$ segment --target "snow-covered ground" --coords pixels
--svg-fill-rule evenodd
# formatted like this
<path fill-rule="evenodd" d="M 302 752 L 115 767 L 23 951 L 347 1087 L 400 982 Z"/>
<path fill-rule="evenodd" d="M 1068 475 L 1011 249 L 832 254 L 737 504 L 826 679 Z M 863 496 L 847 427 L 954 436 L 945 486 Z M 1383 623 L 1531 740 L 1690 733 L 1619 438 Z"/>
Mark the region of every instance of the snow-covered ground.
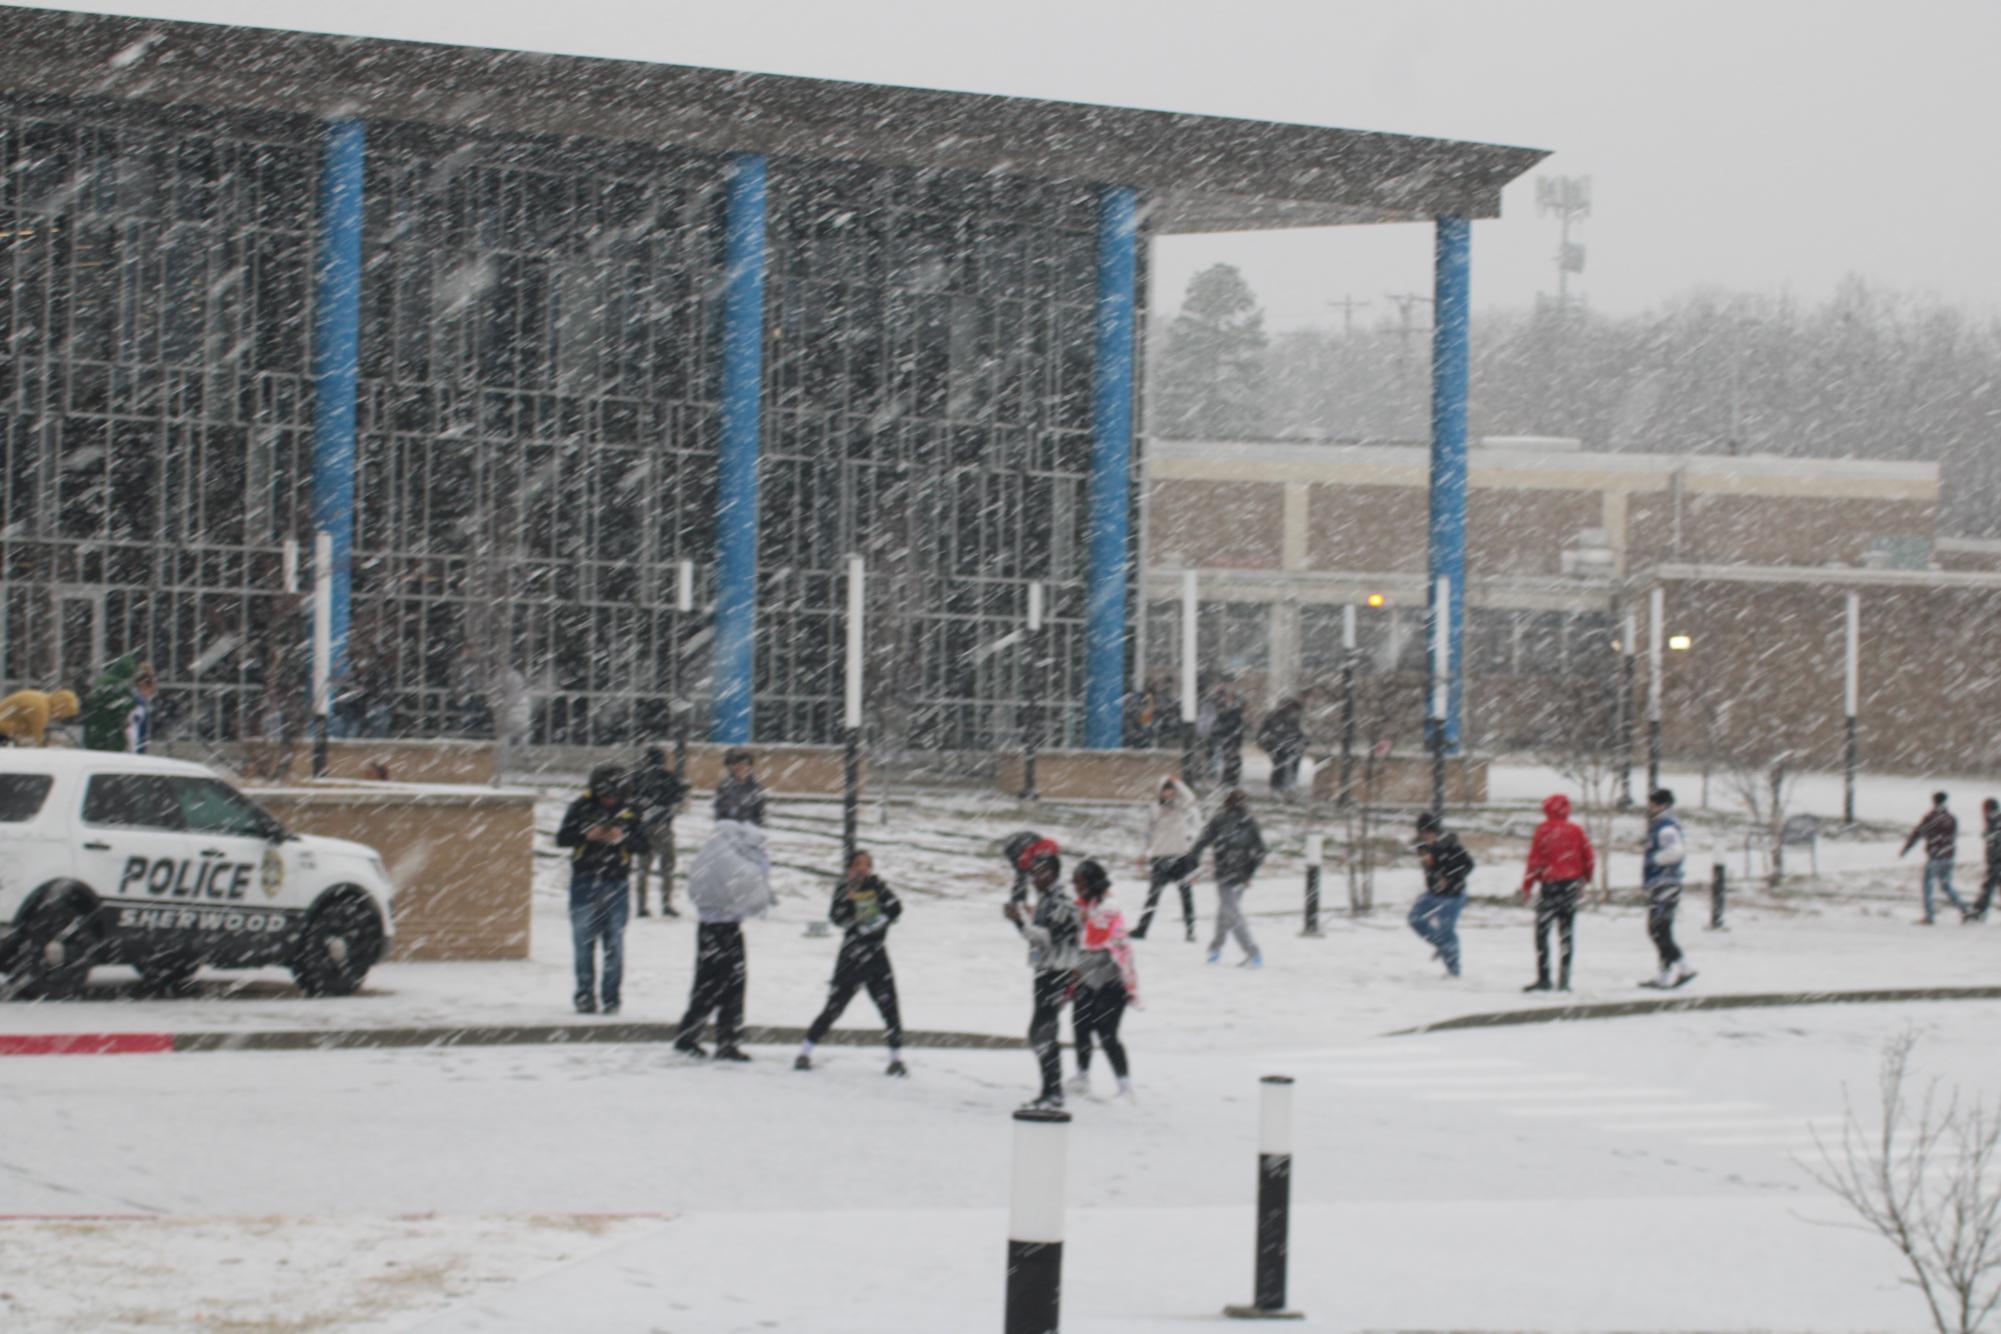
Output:
<path fill-rule="evenodd" d="M 1386 1033 L 1466 1013 L 1522 1008 L 1533 965 L 1527 913 L 1512 897 L 1547 773 L 1501 769 L 1493 806 L 1461 820 L 1482 859 L 1465 919 L 1467 977 L 1448 982 L 1400 920 L 1417 882 L 1407 857 L 1378 874 L 1375 914 L 1350 918 L 1339 860 L 1328 872 L 1326 938 L 1299 939 L 1301 813 L 1268 813 L 1276 856 L 1252 896 L 1267 968 L 1210 967 L 1180 936 L 1175 906 L 1141 948 L 1146 1008 L 1126 1021 L 1140 1101 L 1080 1103 L 1073 1131 L 1066 1329 L 1177 1330 L 1249 1295 L 1256 1076 L 1279 1071 L 1300 1079 L 1293 1291 L 1315 1329 L 1917 1329 L 1924 1316 L 1882 1241 L 1835 1226 L 1842 1214 L 1794 1160 L 1853 1090 L 1866 1095 L 1882 1041 L 1915 1024 L 1925 1068 L 1991 1094 L 1993 1002 L 1749 1010 L 1391 1037 Z M 10 1059 L 0 1066 L 0 1216 L 0 1245 L 0 1325 L 8 1328 L 499 1329 L 879 1331 L 993 1329 L 999 1322 L 1010 1109 L 1033 1088 L 1025 1053 L 915 1050 L 910 1081 L 885 1080 L 876 1050 L 830 1047 L 810 1075 L 770 1047 L 741 1069 L 694 1066 L 651 1044 L 574 1047 Z M 1705 932 L 1701 894 L 1683 912 L 1698 993 L 2001 983 L 2001 931 L 1991 926 L 1916 928 L 1916 865 L 1896 850 L 1934 785 L 1870 781 L 1861 814 L 1877 824 L 1823 843 L 1820 878 L 1733 897 L 1728 933 Z M 1026 969 L 999 907 L 1006 878 L 993 847 L 1027 822 L 1109 862 L 1136 912 L 1138 810 L 1076 806 L 1029 814 L 999 798 L 908 792 L 869 809 L 862 837 L 908 905 L 891 943 L 910 1026 L 1012 1035 L 1026 1022 Z M 571 1022 L 562 863 L 539 859 L 533 960 L 517 964 L 385 964 L 362 996 L 329 1002 L 295 998 L 276 972 L 185 1000 L 133 999 L 108 969 L 97 1000 L 0 1007 L 0 1032 L 249 1029 Z M 837 805 L 781 801 L 773 814 L 782 908 L 749 928 L 751 1023 L 804 1025 L 820 1003 L 836 942 L 803 935 L 822 905 L 840 829 Z M 1628 999 L 1653 964 L 1639 909 L 1618 900 L 1581 917 L 1576 1001 Z M 693 926 L 651 917 L 629 929 L 625 1020 L 672 1021 L 686 998 Z M 1729 847 L 1728 818 L 1690 813 L 1699 835 Z M 1614 884 L 1631 886 L 1638 858 L 1615 847 Z M 1982 792 L 1948 782 L 1965 820 Z M 553 828 L 562 797 L 551 791 L 539 822 Z M 707 825 L 698 812 L 682 825 L 690 847 Z M 875 1023 L 864 998 L 844 1022 Z"/>

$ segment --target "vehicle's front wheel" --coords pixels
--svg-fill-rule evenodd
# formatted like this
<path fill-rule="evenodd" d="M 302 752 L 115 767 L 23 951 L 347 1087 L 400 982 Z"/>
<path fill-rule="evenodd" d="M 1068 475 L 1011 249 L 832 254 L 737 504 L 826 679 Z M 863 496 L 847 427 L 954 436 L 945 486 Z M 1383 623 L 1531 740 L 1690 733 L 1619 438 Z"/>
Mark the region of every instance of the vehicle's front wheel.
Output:
<path fill-rule="evenodd" d="M 385 939 L 382 922 L 374 907 L 359 894 L 346 894 L 326 902 L 312 913 L 300 938 L 291 970 L 300 988 L 310 996 L 342 996 L 354 993 L 383 952 Z"/>
<path fill-rule="evenodd" d="M 105 947 L 88 902 L 77 894 L 57 894 L 38 904 L 25 923 L 14 956 L 10 992 L 25 997 L 64 1000 L 82 992 L 92 966 L 101 959 Z"/>

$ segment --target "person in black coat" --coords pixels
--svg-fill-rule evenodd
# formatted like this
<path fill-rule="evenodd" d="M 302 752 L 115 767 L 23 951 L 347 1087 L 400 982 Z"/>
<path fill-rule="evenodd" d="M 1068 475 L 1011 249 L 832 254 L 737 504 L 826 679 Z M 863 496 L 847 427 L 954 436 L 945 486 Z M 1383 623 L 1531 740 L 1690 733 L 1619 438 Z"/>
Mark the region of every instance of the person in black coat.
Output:
<path fill-rule="evenodd" d="M 728 750 L 724 756 L 727 774 L 715 789 L 713 813 L 716 820 L 730 820 L 763 826 L 767 806 L 765 790 L 753 774 L 754 758 L 750 749 L 738 747 Z"/>
<path fill-rule="evenodd" d="M 674 817 L 688 790 L 681 776 L 666 764 L 666 751 L 660 746 L 649 746 L 630 779 L 631 796 L 638 809 L 649 852 L 637 859 L 634 892 L 637 916 L 648 916 L 647 891 L 648 879 L 656 862 L 659 868 L 661 915 L 680 916 L 671 901 L 676 860 Z"/>
<path fill-rule="evenodd" d="M 1221 786 L 1227 789 L 1236 787 L 1241 777 L 1243 743 L 1247 726 L 1243 699 L 1229 683 L 1218 683 L 1215 692 L 1215 710 L 1211 735 L 1212 767 Z"/>
<path fill-rule="evenodd" d="M 569 805 L 556 836 L 557 847 L 571 849 L 569 909 L 573 933 L 575 980 L 574 1006 L 579 1013 L 617 1014 L 621 1004 L 622 938 L 627 918 L 627 885 L 630 863 L 648 853 L 638 809 L 627 799 L 625 770 L 618 765 L 599 765 L 591 771 L 588 790 Z M 596 952 L 601 946 L 603 963 L 602 984 L 596 979 Z"/>
<path fill-rule="evenodd" d="M 1260 725 L 1257 736 L 1259 746 L 1267 752 L 1271 761 L 1270 784 L 1272 793 L 1283 796 L 1294 787 L 1307 742 L 1302 722 L 1303 707 L 1297 699 L 1288 697 L 1277 704 Z"/>
<path fill-rule="evenodd" d="M 808 1029 L 793 1068 L 803 1071 L 812 1069 L 811 1055 L 860 989 L 866 989 L 883 1021 L 890 1059 L 885 1074 L 900 1077 L 908 1073 L 900 1057 L 902 1034 L 896 985 L 887 950 L 887 931 L 900 917 L 903 908 L 894 892 L 874 874 L 871 855 L 858 850 L 833 895 L 828 920 L 845 929 L 826 1004 Z"/>
<path fill-rule="evenodd" d="M 1425 873 L 1426 890 L 1412 906 L 1407 920 L 1412 929 L 1433 947 L 1451 977 L 1461 976 L 1461 956 L 1456 924 L 1466 902 L 1466 884 L 1475 862 L 1454 834 L 1443 830 L 1439 817 L 1426 811 L 1416 816 L 1417 850 Z"/>

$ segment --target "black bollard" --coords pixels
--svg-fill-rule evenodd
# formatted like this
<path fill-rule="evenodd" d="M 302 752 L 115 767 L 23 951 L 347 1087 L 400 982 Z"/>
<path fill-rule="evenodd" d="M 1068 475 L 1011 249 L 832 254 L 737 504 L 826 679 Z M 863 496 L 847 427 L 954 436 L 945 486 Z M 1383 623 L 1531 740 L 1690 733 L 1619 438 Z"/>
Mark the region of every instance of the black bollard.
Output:
<path fill-rule="evenodd" d="M 1726 883 L 1726 870 L 1723 863 L 1714 863 L 1711 887 L 1711 910 L 1709 930 L 1727 930 L 1725 923 Z"/>
<path fill-rule="evenodd" d="M 1022 1108 L 1013 1114 L 1015 1128 L 1008 1251 L 1004 1334 L 1058 1334 L 1059 1324 L 1068 1113 L 1054 1109 Z"/>
<path fill-rule="evenodd" d="M 1292 1320 L 1304 1319 L 1303 1313 L 1286 1309 L 1288 1252 L 1293 1078 L 1273 1075 L 1261 1079 L 1255 1304 L 1225 1306 L 1224 1315 L 1234 1318 Z"/>
<path fill-rule="evenodd" d="M 1306 842 L 1305 892 L 1303 937 L 1318 938 L 1323 935 L 1320 924 L 1323 842 L 1322 835 L 1308 835 Z"/>

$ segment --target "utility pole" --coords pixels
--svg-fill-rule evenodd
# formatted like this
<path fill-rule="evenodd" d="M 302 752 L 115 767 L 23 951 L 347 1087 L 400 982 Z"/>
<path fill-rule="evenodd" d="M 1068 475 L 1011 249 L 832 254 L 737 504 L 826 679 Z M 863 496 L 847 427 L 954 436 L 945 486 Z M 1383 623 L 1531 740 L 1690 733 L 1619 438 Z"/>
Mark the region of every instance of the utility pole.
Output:
<path fill-rule="evenodd" d="M 1327 303 L 1330 308 L 1339 309 L 1343 315 L 1343 338 L 1352 338 L 1354 313 L 1357 309 L 1368 307 L 1371 303 L 1367 301 L 1357 301 L 1350 293 L 1338 301 L 1331 301 Z"/>
<path fill-rule="evenodd" d="M 1430 305 L 1433 299 L 1431 295 L 1413 292 L 1385 293 L 1385 298 L 1397 306 L 1398 314 L 1399 353 L 1398 358 L 1398 377 L 1400 385 L 1408 379 L 1409 346 L 1412 335 L 1420 331 L 1414 324 L 1414 310 L 1419 304 Z"/>
<path fill-rule="evenodd" d="M 1573 307 L 1569 291 L 1569 275 L 1584 273 L 1586 246 L 1572 240 L 1572 228 L 1591 214 L 1591 178 L 1587 176 L 1544 176 L 1536 178 L 1538 215 L 1557 215 L 1561 234 L 1555 257 L 1558 283 L 1555 304 L 1559 316 L 1567 316 Z"/>

